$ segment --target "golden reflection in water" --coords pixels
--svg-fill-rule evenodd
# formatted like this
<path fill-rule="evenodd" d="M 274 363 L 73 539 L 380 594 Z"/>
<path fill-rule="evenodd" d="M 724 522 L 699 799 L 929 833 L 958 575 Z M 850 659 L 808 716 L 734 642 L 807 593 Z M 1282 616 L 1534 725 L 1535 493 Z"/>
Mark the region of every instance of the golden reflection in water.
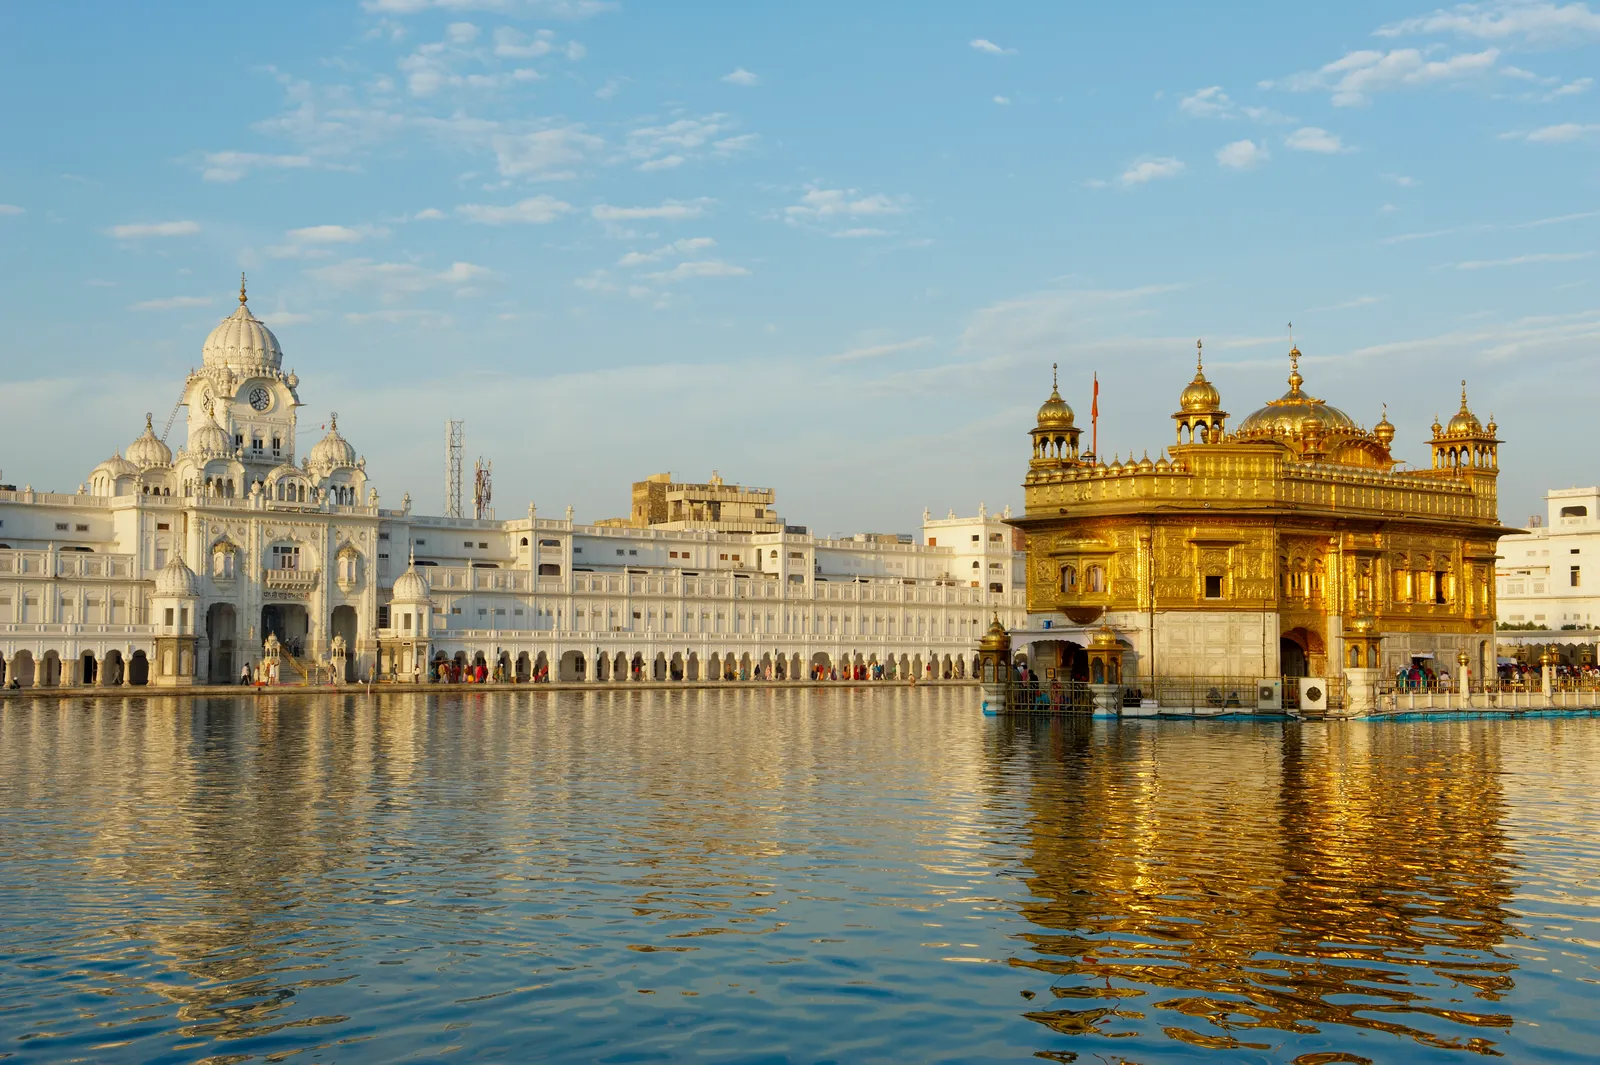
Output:
<path fill-rule="evenodd" d="M 1034 897 L 1021 911 L 1035 925 L 1014 964 L 1047 974 L 1056 1004 L 1043 999 L 1025 1015 L 1058 1033 L 1106 1037 L 1159 1030 L 1172 1039 L 1203 1048 L 1258 1053 L 1296 1037 L 1321 1033 L 1331 1050 L 1303 1061 L 1361 1060 L 1359 1031 L 1391 1033 L 1430 1047 L 1497 1055 L 1496 1039 L 1513 1021 L 1495 1005 L 1512 987 L 1516 966 L 1500 948 L 1517 933 L 1506 906 L 1513 892 L 1496 735 L 1491 728 L 1447 733 L 1400 727 L 1239 725 L 1233 750 L 1219 759 L 1218 725 L 1110 725 L 1058 720 L 1004 723 L 989 739 L 996 778 L 1023 772 L 1029 777 L 1027 883 Z"/>

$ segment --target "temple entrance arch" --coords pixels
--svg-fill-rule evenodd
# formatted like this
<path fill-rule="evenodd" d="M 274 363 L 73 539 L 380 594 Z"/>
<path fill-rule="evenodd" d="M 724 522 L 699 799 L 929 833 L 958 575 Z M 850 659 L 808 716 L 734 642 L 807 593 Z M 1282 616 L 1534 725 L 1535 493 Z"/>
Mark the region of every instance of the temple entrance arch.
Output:
<path fill-rule="evenodd" d="M 231 682 L 243 663 L 236 656 L 236 611 L 230 603 L 215 603 L 209 607 L 206 616 L 206 631 L 209 647 L 207 681 L 214 684 Z"/>
<path fill-rule="evenodd" d="M 129 684 L 136 686 L 144 686 L 148 684 L 149 678 L 149 663 L 146 653 L 142 650 L 137 650 L 133 654 L 127 666 L 127 679 Z"/>
<path fill-rule="evenodd" d="M 85 685 L 95 684 L 98 678 L 98 663 L 92 651 L 86 651 L 80 656 L 78 682 Z"/>
<path fill-rule="evenodd" d="M 1280 662 L 1279 673 L 1286 677 L 1308 677 L 1308 658 L 1305 647 L 1295 639 L 1285 634 L 1280 640 Z"/>
<path fill-rule="evenodd" d="M 354 680 L 356 667 L 356 644 L 358 629 L 358 621 L 355 607 L 348 605 L 342 605 L 333 609 L 330 620 L 330 642 L 333 636 L 343 637 L 346 650 L 343 681 L 348 682 Z"/>
<path fill-rule="evenodd" d="M 9 681 L 15 681 L 19 688 L 30 688 L 35 686 L 36 674 L 34 655 L 29 650 L 20 650 L 15 653 L 9 665 Z"/>
<path fill-rule="evenodd" d="M 297 603 L 269 603 L 262 608 L 260 633 L 263 645 L 268 635 L 275 634 L 286 653 L 297 657 L 304 653 L 304 648 L 309 632 L 309 616 L 305 606 Z"/>

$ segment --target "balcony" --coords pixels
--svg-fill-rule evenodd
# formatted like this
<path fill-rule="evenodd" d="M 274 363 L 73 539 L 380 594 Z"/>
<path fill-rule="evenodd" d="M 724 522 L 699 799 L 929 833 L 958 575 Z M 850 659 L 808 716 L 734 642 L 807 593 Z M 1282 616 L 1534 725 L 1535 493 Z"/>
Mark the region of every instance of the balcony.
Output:
<path fill-rule="evenodd" d="M 314 590 L 320 582 L 320 571 L 299 569 L 266 569 L 264 573 L 264 585 L 270 591 L 297 593 L 307 593 Z"/>

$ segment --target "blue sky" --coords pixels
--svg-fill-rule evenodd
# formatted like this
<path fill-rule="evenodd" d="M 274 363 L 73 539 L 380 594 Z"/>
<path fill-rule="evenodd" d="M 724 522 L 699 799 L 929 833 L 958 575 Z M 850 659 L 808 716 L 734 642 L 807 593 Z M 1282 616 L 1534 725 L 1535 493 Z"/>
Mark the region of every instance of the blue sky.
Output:
<path fill-rule="evenodd" d="M 163 422 L 208 330 L 230 309 L 239 271 L 302 381 L 304 447 L 332 409 L 392 506 L 407 489 L 429 511 L 442 499 L 442 421 L 465 417 L 469 454 L 493 458 L 501 516 L 574 505 L 581 520 L 626 512 L 628 482 L 660 469 L 777 487 L 782 514 L 821 532 L 912 529 L 922 512 L 1020 503 L 1029 425 L 1060 361 L 1063 393 L 1087 422 L 1091 374 L 1101 376 L 1101 454 L 1163 448 L 1198 336 L 1234 421 L 1282 391 L 1291 320 L 1310 390 L 1371 425 L 1387 401 L 1401 457 L 1426 465 L 1427 423 L 1452 411 L 1464 376 L 1477 411 L 1502 425 L 1502 519 L 1519 525 L 1548 488 L 1597 480 L 1586 428 L 1596 397 L 1600 9 L 1582 3 L 1115 5 L 813 2 L 783 5 L 502 0 L 358 0 L 222 10 L 211 4 L 5 5 L 0 17 L 0 368 L 9 402 L 0 433 L 3 479 L 68 490 L 141 430 L 144 410 Z"/>

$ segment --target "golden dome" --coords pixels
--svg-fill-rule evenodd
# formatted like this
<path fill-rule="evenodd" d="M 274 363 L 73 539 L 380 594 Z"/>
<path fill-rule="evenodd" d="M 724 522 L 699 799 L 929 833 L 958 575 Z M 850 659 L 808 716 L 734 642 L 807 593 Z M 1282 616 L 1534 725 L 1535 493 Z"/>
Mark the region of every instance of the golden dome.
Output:
<path fill-rule="evenodd" d="M 991 625 L 979 644 L 980 650 L 987 650 L 1004 652 L 1009 651 L 1011 643 L 1009 635 L 995 612 Z"/>
<path fill-rule="evenodd" d="M 1265 406 L 1247 416 L 1238 427 L 1238 434 L 1258 433 L 1275 435 L 1299 433 L 1306 430 L 1308 420 L 1317 431 L 1325 432 L 1345 430 L 1359 431 L 1357 425 L 1346 413 L 1302 391 L 1303 378 L 1298 370 L 1298 360 L 1301 354 L 1297 348 L 1291 348 L 1291 373 L 1288 379 L 1290 388 L 1281 398 L 1267 402 Z"/>
<path fill-rule="evenodd" d="M 1089 646 L 1093 649 L 1120 649 L 1120 641 L 1115 631 L 1109 625 L 1103 624 L 1092 637 Z"/>
<path fill-rule="evenodd" d="M 1203 369 L 1201 343 L 1197 340 L 1197 371 L 1195 377 L 1182 391 L 1180 399 L 1180 411 L 1184 413 L 1211 413 L 1219 410 L 1221 402 L 1220 393 L 1204 376 Z"/>
<path fill-rule="evenodd" d="M 1049 398 L 1039 409 L 1037 417 L 1037 428 L 1051 430 L 1074 428 L 1074 413 L 1059 394 L 1058 387 L 1055 377 L 1057 366 L 1053 364 L 1052 392 Z"/>
<path fill-rule="evenodd" d="M 1461 407 L 1457 414 L 1452 417 L 1445 430 L 1449 434 L 1463 433 L 1468 434 L 1479 434 L 1483 433 L 1483 427 L 1477 418 L 1468 408 L 1466 389 L 1466 382 L 1462 380 L 1462 390 Z"/>
<path fill-rule="evenodd" d="M 1391 444 L 1395 436 L 1396 428 L 1387 418 L 1387 408 L 1385 403 L 1381 420 L 1374 426 L 1373 433 L 1380 443 L 1387 447 Z"/>

